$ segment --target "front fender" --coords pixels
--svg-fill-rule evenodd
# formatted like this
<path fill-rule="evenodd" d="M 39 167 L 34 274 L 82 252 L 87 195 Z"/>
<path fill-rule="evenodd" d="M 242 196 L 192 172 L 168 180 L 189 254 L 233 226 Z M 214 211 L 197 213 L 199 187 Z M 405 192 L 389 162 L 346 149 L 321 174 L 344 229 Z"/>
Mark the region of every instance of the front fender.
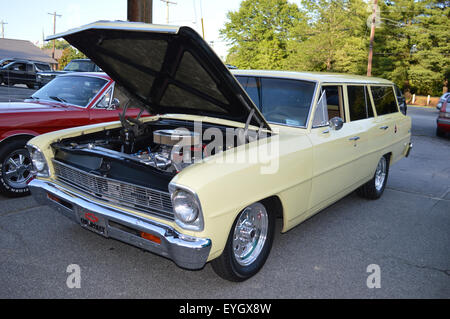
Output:
<path fill-rule="evenodd" d="M 177 185 L 182 185 L 196 192 L 201 202 L 205 225 L 204 230 L 196 236 L 209 236 L 212 240 L 213 246 L 211 252 L 210 259 L 218 257 L 225 246 L 231 227 L 240 211 L 250 204 L 272 196 L 277 196 L 281 201 L 283 208 L 284 230 L 288 230 L 290 221 L 307 209 L 310 188 L 312 152 L 311 143 L 305 135 L 292 135 L 286 136 L 274 135 L 260 142 L 255 142 L 239 146 L 206 159 L 185 169 L 174 178 L 172 182 Z"/>

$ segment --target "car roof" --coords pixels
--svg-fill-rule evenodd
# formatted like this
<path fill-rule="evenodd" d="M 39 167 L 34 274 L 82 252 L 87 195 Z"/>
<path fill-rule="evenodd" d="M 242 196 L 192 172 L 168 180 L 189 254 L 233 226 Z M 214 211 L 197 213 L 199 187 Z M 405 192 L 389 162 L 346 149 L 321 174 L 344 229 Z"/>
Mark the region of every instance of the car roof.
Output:
<path fill-rule="evenodd" d="M 89 59 L 73 59 L 69 62 L 76 61 L 86 61 L 93 62 Z"/>
<path fill-rule="evenodd" d="M 1 59 L 0 61 L 9 60 L 11 60 L 11 63 L 15 62 L 24 63 L 36 63 L 50 65 L 48 62 L 44 62 L 35 60 L 19 59 L 15 58 L 3 58 L 5 59 Z"/>
<path fill-rule="evenodd" d="M 236 76 L 248 76 L 269 77 L 284 78 L 302 80 L 306 80 L 319 82 L 326 83 L 348 83 L 371 84 L 394 84 L 390 81 L 385 79 L 380 78 L 363 76 L 357 75 L 334 73 L 310 72 L 281 71 L 259 70 L 241 70 L 231 69 L 231 73 Z"/>
<path fill-rule="evenodd" d="M 112 79 L 105 73 L 103 72 L 69 72 L 71 73 L 62 74 L 57 77 L 61 77 L 76 76 L 98 77 L 103 78 L 109 81 Z"/>

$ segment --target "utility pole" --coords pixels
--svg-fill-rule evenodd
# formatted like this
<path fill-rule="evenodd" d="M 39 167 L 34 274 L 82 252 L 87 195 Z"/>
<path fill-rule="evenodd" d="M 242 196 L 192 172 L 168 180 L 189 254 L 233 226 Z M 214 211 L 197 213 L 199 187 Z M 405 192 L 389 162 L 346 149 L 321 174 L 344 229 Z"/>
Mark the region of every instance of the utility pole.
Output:
<path fill-rule="evenodd" d="M 2 25 L 1 30 L 2 28 L 2 38 L 4 38 L 4 25 L 7 24 L 9 23 L 7 23 L 2 20 L 1 20 L 0 24 Z"/>
<path fill-rule="evenodd" d="M 153 0 L 127 0 L 127 20 L 137 22 L 152 23 L 152 14 Z"/>
<path fill-rule="evenodd" d="M 167 0 L 161 0 L 161 1 L 166 3 L 166 24 L 169 24 L 169 5 L 172 4 L 176 5 L 178 3 Z"/>
<path fill-rule="evenodd" d="M 58 15 L 55 11 L 54 13 L 48 13 L 49 15 L 53 15 L 53 25 L 54 23 L 53 29 L 54 33 L 52 34 L 56 34 L 56 17 L 62 17 L 62 15 Z M 53 44 L 52 57 L 54 60 L 55 56 L 55 41 L 57 40 L 53 40 Z"/>
<path fill-rule="evenodd" d="M 202 7 L 202 0 L 200 0 L 200 7 L 201 21 L 202 31 L 202 35 L 203 39 L 205 39 L 204 26 L 203 16 Z"/>
<path fill-rule="evenodd" d="M 367 76 L 372 76 L 372 71 L 373 53 L 374 41 L 376 24 L 377 10 L 378 4 L 378 0 L 374 0 L 372 17 L 371 32 L 370 38 L 369 53 L 368 61 Z"/>

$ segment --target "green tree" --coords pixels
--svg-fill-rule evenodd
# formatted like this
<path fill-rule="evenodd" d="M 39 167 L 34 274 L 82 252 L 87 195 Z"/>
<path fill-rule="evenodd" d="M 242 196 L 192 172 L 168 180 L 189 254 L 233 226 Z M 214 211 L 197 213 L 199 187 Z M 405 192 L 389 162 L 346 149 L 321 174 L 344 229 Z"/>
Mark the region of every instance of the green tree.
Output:
<path fill-rule="evenodd" d="M 63 53 L 59 61 L 58 67 L 60 70 L 64 68 L 71 60 L 76 59 L 82 59 L 87 57 L 82 53 L 77 50 L 71 46 L 67 47 L 63 50 Z"/>
<path fill-rule="evenodd" d="M 377 30 L 375 39 L 374 74 L 392 80 L 405 90 L 413 93 L 424 94 L 441 95 L 446 77 L 446 69 L 450 63 L 449 51 L 450 47 L 450 23 L 450 1 L 398 0 L 396 1 L 382 1 L 380 5 L 382 26 Z"/>
<path fill-rule="evenodd" d="M 228 12 L 227 16 L 228 20 L 225 24 L 224 28 L 220 30 L 222 37 L 231 43 L 230 53 L 227 58 L 227 63 L 235 65 L 241 68 L 262 69 L 279 69 L 284 67 L 284 62 L 288 55 L 287 48 L 288 41 L 291 36 L 291 31 L 299 25 L 306 23 L 304 15 L 299 9 L 297 5 L 290 3 L 286 0 L 243 0 L 238 12 Z"/>
<path fill-rule="evenodd" d="M 232 45 L 226 61 L 241 68 L 250 68 L 340 72 L 366 75 L 369 45 L 371 6 L 374 0 L 302 0 L 300 6 L 283 0 L 243 0 L 238 12 L 228 12 L 228 20 L 221 32 L 223 38 L 229 41 Z M 377 24 L 374 47 L 374 55 L 372 71 L 374 75 L 392 80 L 402 88 L 413 93 L 439 95 L 448 88 L 450 57 L 450 1 L 428 0 L 379 0 L 380 18 Z"/>
<path fill-rule="evenodd" d="M 55 48 L 63 50 L 69 47 L 70 47 L 70 45 L 67 41 L 63 40 L 55 40 Z M 53 47 L 53 40 L 45 43 L 43 47 L 45 49 L 52 49 Z"/>
<path fill-rule="evenodd" d="M 302 0 L 302 6 L 306 11 L 309 22 L 306 28 L 302 26 L 296 26 L 293 33 L 295 41 L 290 41 L 289 48 L 290 52 L 286 65 L 289 69 L 354 73 L 364 73 L 367 59 L 367 40 L 365 36 L 367 28 L 366 23 L 367 15 L 367 4 L 361 0 Z"/>

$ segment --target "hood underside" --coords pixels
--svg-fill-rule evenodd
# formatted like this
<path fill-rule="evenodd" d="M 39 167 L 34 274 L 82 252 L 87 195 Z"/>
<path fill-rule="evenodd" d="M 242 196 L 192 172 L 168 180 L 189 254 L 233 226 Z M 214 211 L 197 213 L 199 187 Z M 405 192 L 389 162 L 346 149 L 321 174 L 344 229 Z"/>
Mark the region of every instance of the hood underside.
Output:
<path fill-rule="evenodd" d="M 271 130 L 269 126 L 260 112 L 224 64 L 203 39 L 190 27 L 171 27 L 132 22 L 96 22 L 65 33 L 49 37 L 47 40 L 62 37 L 82 52 L 100 67 L 130 95 L 140 102 L 145 109 L 152 114 L 180 113 L 216 117 L 244 123 L 251 117 L 249 124 Z"/>

